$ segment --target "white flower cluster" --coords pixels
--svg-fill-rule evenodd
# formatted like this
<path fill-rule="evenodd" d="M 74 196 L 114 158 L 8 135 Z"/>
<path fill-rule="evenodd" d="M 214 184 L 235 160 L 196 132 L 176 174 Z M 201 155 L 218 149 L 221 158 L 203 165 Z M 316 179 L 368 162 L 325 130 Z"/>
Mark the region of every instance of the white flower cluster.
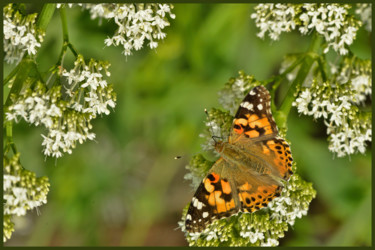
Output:
<path fill-rule="evenodd" d="M 356 21 L 348 12 L 350 5 L 332 4 L 258 4 L 255 8 L 256 12 L 251 15 L 251 19 L 255 19 L 256 26 L 260 29 L 258 36 L 264 38 L 266 32 L 272 40 L 278 40 L 282 32 L 288 32 L 297 29 L 304 35 L 314 31 L 323 36 L 328 45 L 323 52 L 326 53 L 332 48 L 341 55 L 347 54 L 349 50 L 345 47 L 352 44 L 359 26 L 360 22 Z"/>
<path fill-rule="evenodd" d="M 297 199 L 297 197 L 291 195 L 295 190 L 299 188 L 297 183 L 299 177 L 296 175 L 292 175 L 290 180 L 288 181 L 284 187 L 280 197 L 276 198 L 269 203 L 268 206 L 272 212 L 271 219 L 276 220 L 276 224 L 285 220 L 289 225 L 293 226 L 296 218 L 301 218 L 307 214 L 308 210 L 308 204 L 306 201 Z"/>
<path fill-rule="evenodd" d="M 20 117 L 24 119 L 28 123 L 36 125 L 43 125 L 48 128 L 52 128 L 54 124 L 53 120 L 62 116 L 62 113 L 60 108 L 56 106 L 56 103 L 50 101 L 49 93 L 38 96 L 34 96 L 30 95 L 25 98 L 21 98 L 15 103 L 8 108 L 8 112 L 6 112 L 6 120 L 9 121 L 13 120 L 19 122 Z"/>
<path fill-rule="evenodd" d="M 49 189 L 48 179 L 46 177 L 36 178 L 35 173 L 22 169 L 22 167 L 19 163 L 19 154 L 13 156 L 9 161 L 6 157 L 4 157 L 3 190 L 3 203 L 4 201 L 3 212 L 3 216 L 21 216 L 25 215 L 27 210 L 33 209 L 47 202 L 47 196 Z M 12 230 L 5 235 L 8 237 L 4 237 L 4 242 L 8 238 L 10 238 Z"/>
<path fill-rule="evenodd" d="M 363 3 L 359 4 L 359 2 L 356 6 L 357 8 L 355 11 L 356 14 L 359 15 L 361 20 L 365 26 L 366 30 L 370 32 L 372 31 L 372 4 L 367 3 Z"/>
<path fill-rule="evenodd" d="M 91 19 L 98 18 L 113 19 L 118 28 L 113 36 L 106 39 L 105 42 L 106 46 L 116 45 L 115 46 L 121 45 L 123 48 L 123 54 L 127 56 L 132 54 L 132 50 L 140 50 L 146 41 L 148 41 L 148 46 L 152 49 L 158 46 L 157 40 L 162 40 L 167 36 L 162 30 L 170 24 L 167 18 L 167 13 L 170 18 L 174 19 L 175 15 L 170 10 L 174 7 L 170 4 L 82 4 L 83 8 L 89 9 L 91 14 Z"/>
<path fill-rule="evenodd" d="M 43 40 L 44 34 L 43 32 L 38 31 L 35 25 L 35 21 L 37 16 L 36 14 L 32 14 L 27 16 L 24 16 L 17 11 L 13 9 L 12 4 L 9 4 L 4 7 L 3 12 L 3 34 L 4 52 L 5 54 L 4 59 L 8 64 L 17 63 L 21 60 L 25 53 L 29 55 L 35 55 Z"/>
<path fill-rule="evenodd" d="M 69 71 L 64 69 L 62 72 L 63 79 L 66 79 L 65 93 L 61 93 L 61 85 L 56 86 L 47 91 L 43 83 L 38 82 L 35 89 L 22 94 L 8 108 L 6 112 L 6 120 L 18 122 L 18 117 L 22 118 L 27 122 L 36 126 L 42 125 L 48 130 L 47 136 L 42 134 L 43 140 L 42 144 L 44 147 L 43 151 L 46 156 L 61 157 L 63 152 L 71 153 L 77 142 L 81 144 L 88 139 L 93 141 L 95 134 L 91 132 L 92 126 L 90 122 L 93 119 L 99 114 L 104 114 L 108 115 L 110 112 L 109 108 L 114 108 L 116 98 L 112 88 L 103 78 L 101 71 L 105 71 L 108 76 L 109 74 L 108 70 L 109 65 L 105 63 L 101 63 L 91 60 L 89 65 L 85 65 L 83 57 L 79 55 L 75 63 L 75 68 Z"/>
<path fill-rule="evenodd" d="M 334 84 L 327 82 L 319 84 L 315 80 L 311 86 L 303 88 L 298 97 L 292 105 L 296 106 L 299 113 L 313 116 L 316 120 L 322 116 L 327 127 L 327 133 L 329 136 L 329 150 L 337 154 L 338 158 L 358 152 L 365 153 L 366 147 L 366 142 L 371 142 L 372 131 L 371 118 L 369 115 L 365 116 L 361 116 L 357 106 L 366 100 L 367 96 L 371 96 L 372 90 L 371 74 L 361 74 L 356 75 L 352 73 L 353 78 L 349 81 L 341 72 L 341 79 L 347 79 L 340 83 L 340 77 L 337 78 L 338 83 Z"/>
<path fill-rule="evenodd" d="M 83 56 L 80 54 L 75 62 L 75 67 L 68 72 L 65 68 L 61 74 L 66 77 L 68 84 L 66 88 L 66 93 L 70 98 L 69 107 L 78 112 L 89 114 L 89 119 L 93 119 L 97 115 L 104 114 L 108 115 L 110 112 L 109 108 L 115 108 L 115 100 L 112 92 L 112 88 L 103 77 L 104 77 L 101 71 L 105 70 L 105 75 L 109 77 L 110 73 L 108 70 L 109 64 L 96 62 L 92 58 L 88 65 L 85 64 Z"/>
<path fill-rule="evenodd" d="M 251 18 L 255 20 L 256 25 L 261 31 L 256 35 L 261 38 L 265 38 L 264 37 L 267 32 L 269 36 L 272 40 L 278 40 L 281 33 L 284 32 L 289 32 L 295 29 L 296 25 L 295 18 L 296 15 L 295 10 L 295 6 L 288 4 L 259 4 L 255 7 L 256 13 L 251 14 Z"/>

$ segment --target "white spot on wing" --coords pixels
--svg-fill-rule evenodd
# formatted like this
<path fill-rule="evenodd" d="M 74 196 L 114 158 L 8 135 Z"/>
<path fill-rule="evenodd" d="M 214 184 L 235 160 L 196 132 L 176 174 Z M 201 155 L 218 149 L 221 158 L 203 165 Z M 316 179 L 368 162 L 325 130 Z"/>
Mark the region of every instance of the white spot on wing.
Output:
<path fill-rule="evenodd" d="M 256 92 L 252 90 L 248 93 L 253 96 L 254 94 L 255 96 Z"/>
<path fill-rule="evenodd" d="M 192 220 L 192 216 L 189 214 L 187 214 L 186 219 L 187 220 Z"/>
<path fill-rule="evenodd" d="M 262 104 L 258 104 L 257 106 L 258 110 L 262 110 L 263 109 L 263 105 Z"/>
<path fill-rule="evenodd" d="M 196 207 L 198 206 L 198 202 L 199 202 L 194 196 L 192 202 L 193 200 L 193 206 Z"/>
<path fill-rule="evenodd" d="M 208 212 L 203 212 L 202 217 L 203 215 L 203 218 L 209 217 L 207 216 L 209 215 Z"/>
<path fill-rule="evenodd" d="M 198 201 L 198 204 L 197 209 L 200 210 L 202 209 L 203 205 L 203 203 Z"/>
<path fill-rule="evenodd" d="M 251 111 L 253 111 L 253 104 L 250 103 L 246 101 L 246 102 L 241 103 L 240 106 L 247 109 Z"/>

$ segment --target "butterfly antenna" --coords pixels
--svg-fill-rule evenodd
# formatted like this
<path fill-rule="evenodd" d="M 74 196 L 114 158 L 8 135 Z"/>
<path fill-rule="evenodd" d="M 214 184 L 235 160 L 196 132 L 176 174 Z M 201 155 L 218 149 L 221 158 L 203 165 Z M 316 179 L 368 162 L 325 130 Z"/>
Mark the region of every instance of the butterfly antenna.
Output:
<path fill-rule="evenodd" d="M 219 137 L 212 135 L 214 134 L 213 131 L 211 124 L 210 125 L 210 130 L 212 137 L 211 135 L 212 139 L 216 142 L 214 143 L 218 142 L 214 139 L 216 138 L 220 138 Z M 205 108 L 204 110 L 208 120 L 210 121 L 210 119 L 207 109 Z"/>

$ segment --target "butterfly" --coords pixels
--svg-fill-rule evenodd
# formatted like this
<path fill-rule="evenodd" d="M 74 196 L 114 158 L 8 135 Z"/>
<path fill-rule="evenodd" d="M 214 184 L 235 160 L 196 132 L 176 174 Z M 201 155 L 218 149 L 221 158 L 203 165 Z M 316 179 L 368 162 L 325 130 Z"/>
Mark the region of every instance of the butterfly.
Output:
<path fill-rule="evenodd" d="M 256 86 L 248 93 L 240 105 L 233 121 L 228 141 L 215 141 L 215 150 L 220 154 L 220 158 L 216 161 L 198 187 L 189 206 L 186 216 L 185 225 L 187 232 L 201 232 L 212 222 L 241 212 L 252 213 L 267 206 L 270 201 L 279 196 L 283 187 L 283 181 L 287 181 L 292 174 L 292 158 L 290 148 L 286 141 L 278 136 L 278 129 L 271 112 L 270 102 L 271 97 L 267 89 L 263 86 Z"/>

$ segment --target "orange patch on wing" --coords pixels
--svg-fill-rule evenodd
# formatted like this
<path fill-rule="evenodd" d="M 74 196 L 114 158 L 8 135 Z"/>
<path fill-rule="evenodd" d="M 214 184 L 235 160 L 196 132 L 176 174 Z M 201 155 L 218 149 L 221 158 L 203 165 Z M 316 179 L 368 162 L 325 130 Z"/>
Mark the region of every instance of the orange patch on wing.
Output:
<path fill-rule="evenodd" d="M 270 150 L 265 146 L 263 144 L 262 149 L 263 149 L 262 152 L 263 153 L 267 155 L 271 154 L 270 153 Z"/>
<path fill-rule="evenodd" d="M 272 185 L 270 186 L 259 186 L 257 190 L 257 192 L 261 193 L 265 195 L 269 195 L 275 193 L 276 190 L 278 186 L 276 185 Z"/>
<path fill-rule="evenodd" d="M 269 145 L 270 146 L 275 144 L 276 143 L 272 140 L 268 140 L 270 141 L 267 141 L 267 145 Z"/>
<path fill-rule="evenodd" d="M 241 118 L 237 119 L 234 121 L 235 124 L 240 125 L 246 126 L 248 123 L 249 122 L 245 119 Z"/>
<path fill-rule="evenodd" d="M 235 208 L 235 204 L 233 199 L 232 198 L 230 202 L 226 202 L 226 207 L 227 211 L 229 211 Z"/>
<path fill-rule="evenodd" d="M 260 119 L 250 122 L 249 121 L 249 126 L 253 128 L 255 128 L 255 126 L 259 126 L 257 127 L 261 128 L 265 127 L 270 126 L 270 123 L 266 117 L 265 117 L 261 119 Z"/>
<path fill-rule="evenodd" d="M 251 123 L 252 123 L 260 119 L 261 118 L 257 115 L 255 114 L 251 114 L 253 115 L 248 116 L 248 122 Z"/>
<path fill-rule="evenodd" d="M 222 202 L 218 202 L 216 208 L 218 213 L 228 212 L 227 211 L 225 202 L 222 198 L 221 201 Z"/>
<path fill-rule="evenodd" d="M 271 126 L 265 126 L 264 128 L 265 132 L 264 135 L 271 134 L 273 133 L 272 128 Z"/>
<path fill-rule="evenodd" d="M 244 130 L 243 127 L 240 127 L 240 129 L 234 128 L 233 130 L 238 134 L 242 134 Z"/>
<path fill-rule="evenodd" d="M 207 192 L 212 193 L 214 190 L 214 186 L 212 185 L 210 180 L 206 178 L 204 181 L 204 186 L 207 191 Z"/>
<path fill-rule="evenodd" d="M 232 193 L 231 192 L 231 189 L 230 185 L 228 181 L 221 180 L 221 184 L 223 193 L 228 194 Z"/>
<path fill-rule="evenodd" d="M 216 203 L 215 198 L 215 192 L 214 192 L 210 194 L 208 198 L 208 202 L 210 206 L 215 206 Z"/>
<path fill-rule="evenodd" d="M 251 189 L 252 187 L 252 185 L 247 182 L 246 183 L 240 186 L 239 189 L 241 191 L 247 191 Z"/>
<path fill-rule="evenodd" d="M 259 132 L 255 130 L 248 130 L 250 131 L 246 131 L 245 134 L 249 136 L 251 138 L 259 137 Z"/>
<path fill-rule="evenodd" d="M 226 204 L 225 200 L 221 198 L 220 197 L 222 193 L 221 191 L 213 191 L 215 192 L 211 193 L 208 199 L 208 201 L 209 205 L 213 206 L 217 209 L 216 210 L 215 212 L 220 213 L 225 212 L 227 211 Z"/>
<path fill-rule="evenodd" d="M 215 183 L 218 182 L 218 181 L 220 177 L 219 175 L 213 172 L 213 173 L 210 174 L 214 177 L 214 180 L 213 181 L 209 180 L 211 183 Z"/>

